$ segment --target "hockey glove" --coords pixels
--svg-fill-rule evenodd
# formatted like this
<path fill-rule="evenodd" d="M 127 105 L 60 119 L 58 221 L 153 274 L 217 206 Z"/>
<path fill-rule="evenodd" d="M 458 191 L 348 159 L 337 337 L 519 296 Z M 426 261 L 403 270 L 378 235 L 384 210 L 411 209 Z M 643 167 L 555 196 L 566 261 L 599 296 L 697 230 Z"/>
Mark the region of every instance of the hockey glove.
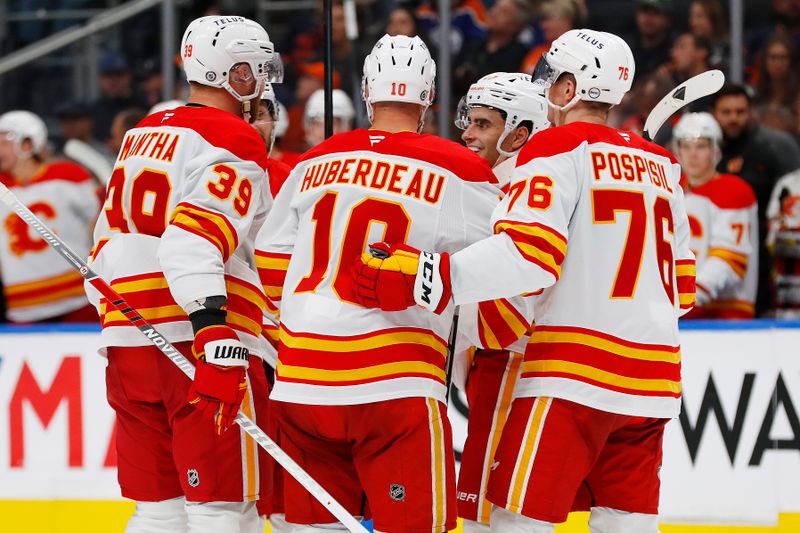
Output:
<path fill-rule="evenodd" d="M 416 304 L 440 314 L 446 308 L 452 297 L 450 284 L 449 255 L 422 251 L 404 244 L 392 246 L 382 242 L 371 245 L 369 252 L 356 259 L 352 270 L 355 296 L 361 305 L 386 311 L 397 311 L 406 309 Z"/>
<path fill-rule="evenodd" d="M 215 432 L 220 435 L 232 425 L 247 389 L 246 372 L 249 362 L 249 351 L 239 340 L 235 332 L 227 325 L 210 325 L 196 332 L 192 350 L 197 358 L 195 377 L 188 394 L 188 402 L 213 419 Z"/>

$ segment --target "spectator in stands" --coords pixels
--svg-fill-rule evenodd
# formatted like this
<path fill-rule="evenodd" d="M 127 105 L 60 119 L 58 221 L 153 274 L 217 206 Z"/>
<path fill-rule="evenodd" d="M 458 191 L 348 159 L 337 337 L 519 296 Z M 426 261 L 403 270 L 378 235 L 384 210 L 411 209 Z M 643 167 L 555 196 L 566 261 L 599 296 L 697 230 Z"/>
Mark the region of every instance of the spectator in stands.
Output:
<path fill-rule="evenodd" d="M 672 42 L 670 30 L 672 20 L 673 0 L 638 0 L 638 6 L 636 12 L 636 34 L 625 39 L 631 46 L 636 66 L 636 78 L 643 79 L 649 74 L 669 61 Z"/>
<path fill-rule="evenodd" d="M 789 109 L 785 107 L 771 107 L 759 106 L 756 110 L 756 114 L 758 122 L 763 125 L 785 133 L 791 134 L 795 134 L 795 117 Z"/>
<path fill-rule="evenodd" d="M 671 62 L 664 67 L 665 72 L 671 74 L 675 86 L 696 75 L 709 70 L 710 43 L 704 38 L 687 32 L 679 35 L 675 40 L 671 52 Z M 691 103 L 686 110 L 692 112 L 707 111 L 710 105 L 710 97 L 705 97 Z"/>
<path fill-rule="evenodd" d="M 114 117 L 111 128 L 111 135 L 108 141 L 108 149 L 116 156 L 119 152 L 125 135 L 127 131 L 135 127 L 140 121 L 146 117 L 148 113 L 142 109 L 136 108 L 132 108 L 121 111 Z"/>
<path fill-rule="evenodd" d="M 466 45 L 473 42 L 483 40 L 487 34 L 487 15 L 485 6 L 481 0 L 453 0 L 450 42 L 452 56 L 457 57 Z M 431 48 L 437 48 L 441 47 L 439 27 L 439 18 L 436 0 L 426 0 L 416 9 L 416 16 L 422 29 L 430 39 Z"/>
<path fill-rule="evenodd" d="M 751 84 L 757 84 L 758 69 L 756 67 L 759 59 L 763 54 L 765 43 L 774 35 L 784 35 L 793 41 L 795 49 L 800 49 L 800 3 L 796 0 L 772 0 L 772 24 L 750 31 L 747 38 L 747 67 Z"/>
<path fill-rule="evenodd" d="M 579 0 L 548 0 L 542 4 L 539 13 L 541 30 L 544 38 L 544 42 L 533 48 L 526 56 L 519 70 L 524 73 L 531 74 L 542 55 L 547 52 L 552 42 L 570 29 L 583 27 L 587 16 L 587 11 L 583 2 Z"/>
<path fill-rule="evenodd" d="M 89 105 L 78 101 L 68 101 L 56 106 L 55 113 L 59 123 L 61 139 L 64 143 L 71 139 L 76 139 L 89 145 L 102 155 L 109 159 L 113 160 L 113 156 L 106 145 L 95 138 L 92 134 L 94 123 L 94 118 Z"/>
<path fill-rule="evenodd" d="M 412 10 L 405 6 L 398 6 L 392 10 L 389 15 L 385 29 L 385 33 L 391 36 L 403 35 L 411 37 L 418 35 L 427 42 L 426 38 L 420 34 L 420 26 Z"/>
<path fill-rule="evenodd" d="M 800 148 L 790 135 L 759 124 L 753 118 L 751 96 L 743 86 L 735 85 L 726 85 L 713 98 L 711 109 L 723 132 L 722 156 L 717 168 L 720 172 L 738 175 L 752 186 L 758 202 L 759 241 L 761 245 L 759 271 L 758 293 L 756 303 L 756 312 L 758 316 L 767 310 L 769 299 L 768 285 L 771 262 L 765 248 L 765 240 L 767 224 L 765 214 L 770 195 L 778 179 L 782 176 L 800 167 Z"/>
<path fill-rule="evenodd" d="M 759 73 L 759 77 L 755 99 L 759 107 L 774 109 L 784 107 L 791 108 L 797 99 L 800 86 L 800 77 L 797 72 L 797 57 L 795 51 L 794 44 L 790 38 L 782 35 L 775 35 L 768 40 L 764 47 Z"/>
<path fill-rule="evenodd" d="M 148 107 L 134 94 L 132 71 L 126 57 L 116 52 L 110 52 L 101 58 L 98 65 L 99 75 L 98 82 L 101 95 L 91 106 L 92 112 L 95 119 L 93 134 L 96 139 L 105 142 L 111 137 L 111 124 L 115 116 L 124 109 L 135 107 Z"/>
<path fill-rule="evenodd" d="M 709 64 L 715 68 L 720 68 L 724 70 L 729 61 L 730 51 L 728 40 L 728 31 L 727 16 L 719 0 L 692 0 L 689 11 L 689 29 L 693 35 L 707 40 L 710 45 L 710 53 L 708 59 Z"/>
<path fill-rule="evenodd" d="M 490 73 L 500 71 L 513 72 L 518 70 L 528 50 L 518 39 L 521 33 L 531 20 L 531 6 L 527 0 L 498 0 L 487 14 L 487 38 L 467 43 L 457 60 L 453 75 L 453 91 L 457 94 L 464 94 L 473 82 Z"/>

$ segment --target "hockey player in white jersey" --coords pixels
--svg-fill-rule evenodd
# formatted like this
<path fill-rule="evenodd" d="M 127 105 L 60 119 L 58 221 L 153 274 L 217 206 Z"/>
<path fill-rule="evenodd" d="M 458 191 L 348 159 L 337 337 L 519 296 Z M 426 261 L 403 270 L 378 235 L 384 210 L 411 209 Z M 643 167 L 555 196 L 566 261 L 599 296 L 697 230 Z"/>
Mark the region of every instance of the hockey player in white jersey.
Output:
<path fill-rule="evenodd" d="M 478 349 L 460 353 L 454 367 L 454 383 L 466 392 L 469 408 L 468 432 L 462 453 L 457 494 L 459 516 L 464 519 L 464 533 L 488 531 L 491 505 L 485 496 L 494 456 L 501 432 L 509 413 L 514 389 L 520 375 L 527 335 L 519 336 L 520 331 L 527 332 L 532 320 L 532 297 L 519 297 L 511 300 L 502 299 L 479 303 L 476 328 L 481 342 Z M 516 163 L 517 154 L 533 134 L 550 126 L 547 117 L 548 106 L 541 89 L 536 87 L 528 74 L 498 72 L 487 75 L 473 84 L 458 105 L 455 125 L 463 130 L 462 139 L 467 147 L 486 160 L 492 167 L 502 191 L 507 192 Z M 506 350 L 509 339 L 516 344 Z M 469 317 L 462 313 L 462 321 Z"/>
<path fill-rule="evenodd" d="M 685 180 L 683 184 L 691 234 L 690 246 L 697 260 L 696 307 L 686 316 L 693 318 L 722 319 L 748 319 L 754 317 L 758 270 L 758 237 L 757 200 L 750 185 L 738 176 L 716 172 L 716 167 L 720 157 L 721 129 L 710 113 L 689 113 L 684 115 L 676 125 L 673 132 L 674 150 L 684 170 Z"/>
<path fill-rule="evenodd" d="M 680 353 L 677 318 L 694 304 L 694 262 L 677 161 L 666 150 L 635 135 L 606 126 L 609 108 L 621 101 L 634 79 L 634 60 L 628 44 L 614 34 L 574 29 L 556 39 L 534 72 L 533 79 L 545 84 L 553 127 L 537 134 L 520 152 L 510 190 L 493 216 L 494 235 L 452 255 L 388 247 L 387 259 L 372 258 L 354 263 L 358 299 L 370 307 L 403 300 L 437 311 L 449 302 L 461 304 L 545 289 L 535 301 L 536 326 L 531 335 L 513 405 L 498 448 L 487 495 L 493 505 L 490 529 L 504 533 L 550 532 L 567 517 L 580 486 L 587 486 L 592 499 L 589 526 L 593 532 L 655 533 L 658 529 L 659 473 L 664 424 L 680 410 Z"/>
<path fill-rule="evenodd" d="M 272 203 L 266 174 L 267 148 L 259 133 L 249 124 L 267 81 L 279 81 L 279 60 L 266 31 L 255 22 L 236 16 L 197 18 L 186 28 L 181 45 L 182 62 L 190 87 L 189 104 L 149 116 L 126 134 L 108 185 L 104 209 L 95 229 L 93 268 L 197 366 L 193 383 L 97 293 L 91 293 L 102 317 L 102 346 L 108 357 L 107 395 L 119 421 L 117 445 L 121 494 L 138 502 L 126 529 L 127 533 L 173 532 L 207 533 L 264 531 L 254 503 L 268 494 L 272 475 L 269 458 L 238 426 L 229 430 L 239 409 L 264 425 L 268 385 L 260 358 L 266 346 L 260 331 L 266 299 L 252 264 L 254 238 Z"/>
<path fill-rule="evenodd" d="M 377 531 L 393 533 L 438 533 L 456 527 L 455 472 L 451 433 L 445 406 L 447 340 L 453 313 L 452 305 L 437 315 L 418 309 L 405 310 L 405 302 L 390 302 L 384 307 L 398 311 L 390 314 L 361 307 L 354 299 L 349 267 L 371 241 L 382 237 L 416 246 L 439 247 L 453 251 L 488 234 L 489 217 L 500 193 L 488 164 L 459 144 L 433 136 L 418 134 L 426 108 L 433 100 L 435 65 L 427 48 L 419 38 L 383 36 L 364 62 L 363 92 L 372 128 L 337 134 L 305 153 L 282 189 L 258 239 L 256 258 L 271 303 L 280 315 L 278 366 L 271 404 L 277 406 L 282 447 L 352 513 L 360 516 L 369 510 Z M 292 479 L 285 478 L 286 520 L 297 525 L 295 532 L 344 529 Z"/>
<path fill-rule="evenodd" d="M 44 121 L 32 112 L 18 110 L 0 114 L 0 182 L 7 186 L 30 210 L 43 219 L 78 253 L 88 254 L 91 247 L 91 228 L 99 212 L 98 188 L 90 173 L 82 167 L 70 161 L 48 161 L 46 157 L 47 133 Z M 98 320 L 97 313 L 87 300 L 83 287 L 83 278 L 65 263 L 58 260 L 58 254 L 43 240 L 37 237 L 23 220 L 4 206 L 0 206 L 0 270 L 9 321 L 17 323 L 45 322 L 94 322 Z"/>

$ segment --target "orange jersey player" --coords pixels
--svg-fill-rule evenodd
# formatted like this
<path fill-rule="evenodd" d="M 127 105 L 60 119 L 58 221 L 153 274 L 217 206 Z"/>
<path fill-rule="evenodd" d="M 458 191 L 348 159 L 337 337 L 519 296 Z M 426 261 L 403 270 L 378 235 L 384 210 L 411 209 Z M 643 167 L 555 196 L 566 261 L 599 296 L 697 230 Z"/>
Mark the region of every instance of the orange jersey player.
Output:
<path fill-rule="evenodd" d="M 43 156 L 46 147 L 47 135 L 44 123 L 39 117 L 27 111 L 11 111 L 0 116 L 0 173 L 6 172 L 4 182 L 21 201 L 64 239 L 78 254 L 87 256 L 91 245 L 91 228 L 100 209 L 96 183 L 84 168 L 72 162 L 62 161 L 47 163 Z M 9 321 L 19 323 L 42 322 L 97 322 L 97 314 L 86 298 L 82 277 L 65 263 L 58 260 L 58 254 L 43 240 L 35 236 L 23 220 L 6 208 L 0 206 L 0 265 Z"/>
<path fill-rule="evenodd" d="M 491 217 L 495 234 L 451 255 L 385 247 L 384 259 L 372 258 L 354 263 L 357 296 L 367 306 L 380 306 L 389 301 L 404 301 L 437 311 L 450 302 L 458 305 L 544 289 L 534 301 L 535 326 L 525 353 L 519 385 L 494 460 L 486 498 L 492 503 L 491 528 L 506 533 L 552 533 L 556 524 L 565 521 L 582 486 L 587 488 L 591 501 L 591 530 L 657 533 L 663 432 L 666 422 L 679 414 L 681 386 L 678 317 L 694 305 L 694 258 L 689 248 L 689 226 L 680 185 L 680 166 L 668 151 L 633 134 L 606 126 L 610 106 L 619 104 L 632 85 L 635 61 L 626 42 L 612 34 L 584 29 L 569 31 L 557 39 L 534 71 L 533 80 L 544 84 L 553 127 L 536 134 L 520 152 L 509 192 Z"/>
<path fill-rule="evenodd" d="M 717 173 L 716 168 L 720 155 L 721 130 L 713 116 L 708 113 L 690 113 L 684 115 L 677 124 L 673 134 L 676 155 L 681 163 L 686 177 L 684 186 L 686 206 L 692 236 L 690 245 L 697 262 L 697 306 L 686 318 L 753 318 L 758 278 L 758 236 L 757 203 L 755 195 L 749 184 L 737 176 Z"/>
<path fill-rule="evenodd" d="M 511 300 L 503 299 L 479 303 L 476 319 L 481 347 L 463 360 L 459 359 L 454 367 L 454 383 L 466 392 L 469 408 L 468 431 L 462 454 L 458 483 L 458 507 L 465 533 L 475 533 L 489 530 L 491 504 L 486 498 L 486 490 L 498 441 L 509 412 L 515 387 L 521 373 L 523 354 L 528 339 L 525 335 L 532 322 L 532 303 L 529 298 L 518 297 Z M 519 151 L 534 133 L 548 127 L 546 101 L 540 89 L 534 86 L 529 75 L 516 73 L 493 73 L 476 81 L 459 103 L 455 124 L 463 130 L 462 139 L 467 147 L 491 164 L 502 191 L 507 193 Z M 462 309 L 461 323 L 470 317 Z M 515 342 L 511 350 L 502 349 Z"/>
<path fill-rule="evenodd" d="M 388 238 L 415 246 L 440 247 L 454 251 L 488 234 L 488 221 L 500 193 L 488 164 L 465 148 L 445 139 L 416 133 L 433 98 L 435 64 L 421 39 L 387 35 L 380 39 L 364 63 L 364 92 L 372 128 L 337 134 L 305 153 L 282 189 L 258 239 L 256 258 L 272 308 L 281 315 L 276 383 L 271 397 L 278 412 L 281 446 L 354 515 L 372 514 L 376 530 L 387 533 L 444 531 L 456 527 L 455 472 L 451 432 L 445 407 L 447 339 L 454 313 L 451 305 L 438 316 L 396 303 L 397 312 L 387 313 L 363 308 L 355 302 L 349 267 L 374 238 Z M 286 521 L 297 524 L 295 532 L 317 531 L 312 524 L 323 524 L 326 529 L 343 529 L 325 509 L 311 499 L 294 480 L 285 477 Z"/>
<path fill-rule="evenodd" d="M 249 123 L 267 81 L 277 81 L 280 62 L 266 31 L 255 22 L 238 16 L 196 18 L 186 29 L 181 46 L 183 65 L 190 87 L 189 104 L 148 116 L 126 134 L 107 188 L 105 207 L 96 225 L 92 267 L 197 367 L 192 382 L 115 309 L 94 293 L 94 302 L 102 314 L 102 346 L 108 357 L 107 396 L 119 419 L 117 442 L 121 495 L 137 501 L 137 508 L 125 531 L 205 532 L 264 531 L 255 501 L 268 497 L 272 479 L 271 459 L 238 427 L 230 428 L 240 407 L 248 417 L 265 425 L 268 385 L 261 360 L 267 348 L 261 332 L 266 298 L 252 264 L 254 238 L 272 203 L 266 176 L 267 150 L 263 139 Z"/>

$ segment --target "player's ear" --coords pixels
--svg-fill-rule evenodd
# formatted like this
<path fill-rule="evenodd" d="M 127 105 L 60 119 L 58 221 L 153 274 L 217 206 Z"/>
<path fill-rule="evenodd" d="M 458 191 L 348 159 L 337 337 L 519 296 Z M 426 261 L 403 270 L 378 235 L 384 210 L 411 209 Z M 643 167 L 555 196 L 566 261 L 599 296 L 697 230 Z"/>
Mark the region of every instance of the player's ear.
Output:
<path fill-rule="evenodd" d="M 510 136 L 512 140 L 511 146 L 509 151 L 513 152 L 519 150 L 527 141 L 530 135 L 529 130 L 525 127 L 518 127 L 512 132 Z"/>

